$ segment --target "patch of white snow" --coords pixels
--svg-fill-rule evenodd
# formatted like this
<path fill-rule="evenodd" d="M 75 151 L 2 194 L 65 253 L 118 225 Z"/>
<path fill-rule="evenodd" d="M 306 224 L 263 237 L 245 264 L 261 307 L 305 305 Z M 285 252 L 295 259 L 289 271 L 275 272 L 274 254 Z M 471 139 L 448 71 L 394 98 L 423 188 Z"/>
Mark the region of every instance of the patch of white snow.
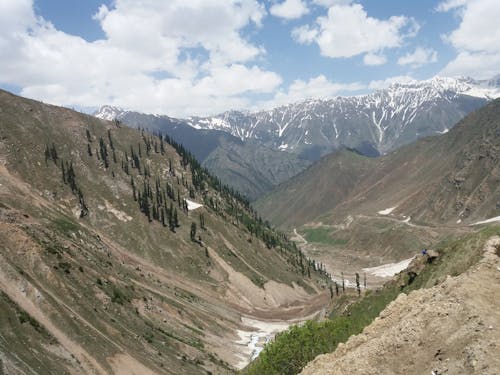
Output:
<path fill-rule="evenodd" d="M 363 272 L 364 271 L 378 277 L 391 277 L 405 269 L 406 269 L 413 259 L 414 257 L 407 259 L 403 260 L 397 263 L 390 263 L 380 266 L 367 268 L 363 268 Z"/>
<path fill-rule="evenodd" d="M 185 198 L 188 207 L 188 211 L 194 210 L 198 208 L 203 207 L 203 205 L 193 201 L 186 199 Z"/>
<path fill-rule="evenodd" d="M 395 207 L 388 208 L 377 212 L 379 213 L 377 214 L 384 215 L 388 215 L 392 213 L 395 208 L 396 210 L 397 206 L 393 206 Z"/>
<path fill-rule="evenodd" d="M 500 216 L 496 216 L 498 217 L 495 217 L 481 221 L 471 224 L 469 225 L 477 225 L 490 223 L 495 222 L 500 222 Z"/>
<path fill-rule="evenodd" d="M 265 344 L 269 342 L 276 334 L 285 330 L 290 326 L 291 322 L 283 321 L 270 322 L 251 319 L 242 316 L 242 323 L 252 330 L 238 330 L 237 333 L 240 338 L 236 343 L 242 347 L 242 353 L 238 355 L 240 360 L 236 366 L 239 369 L 243 369 L 251 361 L 258 357 L 258 356 L 263 349 Z"/>
<path fill-rule="evenodd" d="M 287 148 L 289 147 L 288 144 L 283 144 L 279 146 L 278 149 L 283 150 L 289 149 Z"/>

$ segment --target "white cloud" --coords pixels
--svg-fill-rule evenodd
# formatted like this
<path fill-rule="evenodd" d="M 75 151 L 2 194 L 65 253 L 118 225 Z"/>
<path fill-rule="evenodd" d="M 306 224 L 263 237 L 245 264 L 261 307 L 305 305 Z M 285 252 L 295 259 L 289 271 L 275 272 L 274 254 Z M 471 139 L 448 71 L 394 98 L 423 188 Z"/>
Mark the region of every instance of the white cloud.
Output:
<path fill-rule="evenodd" d="M 447 0 L 442 2 L 437 5 L 436 10 L 440 12 L 448 12 L 449 10 L 458 8 L 464 6 L 467 2 L 467 0 Z"/>
<path fill-rule="evenodd" d="M 462 51 L 453 60 L 449 62 L 443 70 L 439 74 L 443 76 L 465 76 L 472 77 L 476 79 L 488 79 L 492 78 L 500 73 L 500 52 L 492 53 Z"/>
<path fill-rule="evenodd" d="M 409 65 L 414 68 L 419 67 L 426 64 L 431 63 L 437 62 L 437 55 L 438 57 L 437 51 L 430 48 L 417 47 L 414 52 L 408 53 L 397 60 L 398 65 Z"/>
<path fill-rule="evenodd" d="M 286 0 L 281 3 L 275 4 L 270 8 L 269 12 L 274 16 L 286 19 L 297 19 L 309 13 L 309 10 L 306 3 L 302 0 Z"/>
<path fill-rule="evenodd" d="M 418 31 L 419 27 L 414 19 L 403 16 L 393 16 L 386 20 L 369 17 L 361 4 L 353 4 L 348 6 L 344 5 L 333 5 L 328 10 L 327 16 L 318 17 L 314 25 L 305 25 L 293 30 L 292 35 L 299 43 L 315 43 L 319 46 L 322 55 L 333 58 L 350 57 L 366 53 L 377 53 L 383 49 L 399 47 L 406 38 L 415 36 Z"/>
<path fill-rule="evenodd" d="M 213 113 L 225 110 L 229 107 L 240 108 L 250 106 L 245 94 L 270 93 L 281 84 L 281 78 L 277 73 L 259 68 L 255 62 L 266 53 L 263 48 L 248 41 L 242 33 L 250 28 L 259 28 L 266 13 L 264 7 L 256 0 L 173 0 L 166 2 L 147 0 L 139 2 L 131 0 L 116 0 L 112 9 L 102 5 L 94 16 L 107 36 L 103 39 L 92 42 L 62 32 L 46 21 L 35 15 L 32 0 L 0 1 L 0 50 L 9 52 L 0 58 L 0 82 L 22 87 L 21 94 L 56 104 L 85 107 L 91 107 L 107 103 L 147 112 L 162 113 L 178 116 Z"/>
<path fill-rule="evenodd" d="M 341 93 L 363 90 L 366 86 L 356 82 L 354 83 L 338 83 L 329 81 L 323 74 L 305 81 L 303 80 L 296 80 L 289 86 L 287 91 L 279 90 L 272 100 L 262 104 L 263 107 L 270 108 L 277 106 L 299 101 L 309 98 L 329 98 L 340 94 Z"/>
<path fill-rule="evenodd" d="M 351 4 L 354 0 L 313 0 L 312 2 L 315 4 L 328 8 L 334 5 L 347 5 Z"/>
<path fill-rule="evenodd" d="M 461 20 L 460 25 L 453 31 L 444 37 L 444 40 L 451 44 L 457 50 L 457 56 L 443 70 L 440 74 L 445 75 L 465 75 L 477 78 L 489 78 L 494 75 L 500 73 L 500 30 L 498 24 L 500 17 L 500 7 L 497 0 L 479 0 L 459 1 L 455 0 L 442 3 L 438 6 L 438 10 L 445 11 L 452 9 L 458 9 L 457 13 Z"/>
<path fill-rule="evenodd" d="M 363 61 L 365 65 L 372 66 L 382 65 L 386 63 L 387 59 L 384 55 L 380 54 L 371 53 L 368 53 L 363 57 Z"/>
<path fill-rule="evenodd" d="M 417 82 L 414 78 L 410 76 L 405 75 L 403 76 L 398 76 L 390 77 L 386 79 L 382 80 L 375 80 L 370 82 L 368 86 L 371 89 L 378 90 L 387 88 L 392 85 L 396 83 L 406 83 Z"/>

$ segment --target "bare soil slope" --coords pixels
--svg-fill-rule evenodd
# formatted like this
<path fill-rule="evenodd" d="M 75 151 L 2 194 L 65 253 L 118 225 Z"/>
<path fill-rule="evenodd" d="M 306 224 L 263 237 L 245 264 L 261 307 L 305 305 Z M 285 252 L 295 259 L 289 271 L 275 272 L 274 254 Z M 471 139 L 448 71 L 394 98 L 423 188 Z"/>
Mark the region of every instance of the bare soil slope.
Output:
<path fill-rule="evenodd" d="M 482 260 L 463 274 L 456 277 L 448 276 L 444 282 L 429 289 L 422 289 L 412 292 L 408 295 L 402 294 L 385 309 L 376 320 L 359 335 L 351 337 L 345 345 L 341 344 L 334 353 L 319 356 L 302 371 L 301 375 L 322 374 L 432 374 L 498 374 L 500 370 L 500 357 L 498 356 L 500 344 L 500 260 L 499 255 L 500 237 L 493 237 L 487 242 Z"/>

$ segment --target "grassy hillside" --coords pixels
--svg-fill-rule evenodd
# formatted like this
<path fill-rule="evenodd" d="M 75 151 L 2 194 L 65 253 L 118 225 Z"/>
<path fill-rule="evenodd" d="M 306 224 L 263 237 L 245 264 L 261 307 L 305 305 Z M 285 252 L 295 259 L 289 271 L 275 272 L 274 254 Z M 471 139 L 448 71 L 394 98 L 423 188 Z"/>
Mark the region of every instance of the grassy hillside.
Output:
<path fill-rule="evenodd" d="M 343 202 L 371 170 L 374 160 L 349 150 L 343 150 L 323 158 L 303 172 L 281 185 L 271 193 L 260 199 L 255 203 L 255 207 L 263 216 L 271 221 L 276 225 L 288 227 L 299 226 L 316 218 L 322 213 L 327 212 Z"/>
<path fill-rule="evenodd" d="M 241 328 L 241 317 L 278 316 L 282 310 L 309 312 L 323 303 L 325 279 L 283 235 L 270 229 L 249 206 L 247 201 L 209 175 L 188 152 L 168 138 L 155 136 L 68 110 L 21 98 L 0 91 L 0 241 L 3 247 L 0 256 L 0 303 L 2 310 L 0 321 L 0 368 L 8 373 L 122 373 L 129 370 L 138 373 L 231 373 L 238 358 L 235 331 Z M 187 200 L 201 204 L 199 208 L 189 210 Z"/>

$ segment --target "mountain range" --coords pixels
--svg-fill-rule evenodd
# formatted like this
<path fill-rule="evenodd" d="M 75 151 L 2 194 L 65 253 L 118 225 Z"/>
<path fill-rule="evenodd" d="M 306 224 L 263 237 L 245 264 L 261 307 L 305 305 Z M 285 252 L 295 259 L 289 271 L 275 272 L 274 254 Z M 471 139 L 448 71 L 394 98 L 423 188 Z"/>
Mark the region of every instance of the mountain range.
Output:
<path fill-rule="evenodd" d="M 483 108 L 468 115 L 447 133 L 432 137 L 427 137 L 377 158 L 369 158 L 348 150 L 332 153 L 271 193 L 257 202 L 256 206 L 264 216 L 270 218 L 274 223 L 287 226 L 302 225 L 311 221 L 341 221 L 350 214 L 376 215 L 380 211 L 391 208 L 389 213 L 418 222 L 453 225 L 473 222 L 500 215 L 500 100 L 497 99 Z M 300 207 L 294 202 L 301 202 Z"/>
<path fill-rule="evenodd" d="M 368 156 L 383 154 L 422 137 L 444 133 L 468 113 L 500 95 L 500 79 L 478 81 L 468 78 L 455 79 L 436 77 L 429 80 L 393 84 L 386 89 L 376 91 L 368 95 L 327 99 L 312 99 L 259 112 L 229 111 L 216 116 L 175 119 L 166 116 L 148 115 L 103 105 L 94 115 L 103 119 L 117 119 L 130 126 L 164 131 L 191 150 L 207 168 L 217 175 L 226 183 L 241 191 L 253 200 L 301 171 L 324 155 L 343 147 L 348 147 Z M 239 160 L 229 160 L 229 154 L 244 156 Z M 262 154 L 267 162 L 261 165 Z M 260 181 L 254 185 L 249 181 Z"/>

